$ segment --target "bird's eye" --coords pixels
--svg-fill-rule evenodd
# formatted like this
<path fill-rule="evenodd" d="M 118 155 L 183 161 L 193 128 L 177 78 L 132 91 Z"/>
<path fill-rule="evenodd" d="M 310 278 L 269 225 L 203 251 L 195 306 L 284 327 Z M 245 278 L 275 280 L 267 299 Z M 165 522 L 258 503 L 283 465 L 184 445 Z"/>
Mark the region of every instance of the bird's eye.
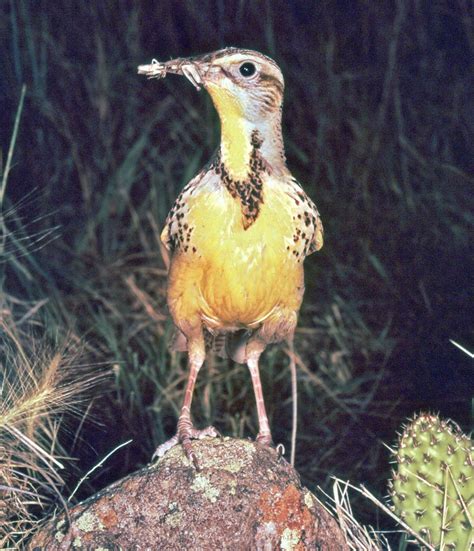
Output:
<path fill-rule="evenodd" d="M 254 64 L 250 62 L 245 62 L 240 66 L 239 70 L 242 76 L 246 77 L 250 77 L 254 75 L 256 72 L 256 68 Z"/>

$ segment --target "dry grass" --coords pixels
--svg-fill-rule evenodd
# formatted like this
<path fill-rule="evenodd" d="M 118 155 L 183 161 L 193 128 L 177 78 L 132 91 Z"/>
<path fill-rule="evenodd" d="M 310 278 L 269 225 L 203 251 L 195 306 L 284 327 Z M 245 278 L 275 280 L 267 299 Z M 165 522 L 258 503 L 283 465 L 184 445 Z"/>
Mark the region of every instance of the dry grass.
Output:
<path fill-rule="evenodd" d="M 72 415 L 81 416 L 86 398 L 90 398 L 92 389 L 103 379 L 103 374 L 92 374 L 90 366 L 86 368 L 77 363 L 78 355 L 77 346 L 69 338 L 67 344 L 56 346 L 52 349 L 37 339 L 32 332 L 19 329 L 4 308 L 0 326 L 0 492 L 0 548 L 5 549 L 20 546 L 36 528 L 39 522 L 56 506 L 65 507 L 63 490 L 72 471 L 70 454 L 61 442 L 61 435 L 67 427 L 63 417 Z"/>

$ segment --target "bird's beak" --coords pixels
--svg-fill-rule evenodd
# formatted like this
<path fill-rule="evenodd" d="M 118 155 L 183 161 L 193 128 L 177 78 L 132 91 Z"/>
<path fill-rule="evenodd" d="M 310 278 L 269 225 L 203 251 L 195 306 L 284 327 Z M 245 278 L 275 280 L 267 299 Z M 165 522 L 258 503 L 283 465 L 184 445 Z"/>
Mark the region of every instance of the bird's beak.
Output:
<path fill-rule="evenodd" d="M 151 64 L 138 66 L 138 73 L 146 76 L 151 79 L 156 78 L 164 78 L 168 73 L 180 75 L 184 76 L 195 86 L 197 90 L 200 90 L 204 83 L 206 75 L 209 71 L 211 64 L 203 60 L 199 57 L 193 58 L 179 58 L 165 62 L 159 62 L 154 58 Z"/>

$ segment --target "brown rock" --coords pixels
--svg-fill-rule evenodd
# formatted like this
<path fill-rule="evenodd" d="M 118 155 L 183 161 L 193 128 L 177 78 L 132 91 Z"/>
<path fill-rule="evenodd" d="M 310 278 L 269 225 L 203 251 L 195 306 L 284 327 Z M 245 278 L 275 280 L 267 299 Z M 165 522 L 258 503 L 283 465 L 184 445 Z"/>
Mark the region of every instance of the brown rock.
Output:
<path fill-rule="evenodd" d="M 103 551 L 108 550 L 257 550 L 311 550 L 340 551 L 349 549 L 336 522 L 309 490 L 302 487 L 296 472 L 284 459 L 279 459 L 276 451 L 249 441 L 225 438 L 195 441 L 193 445 L 202 469 L 199 473 L 184 455 L 180 446 L 173 448 L 156 464 L 143 469 L 117 482 L 70 510 L 70 526 L 62 514 L 51 521 L 35 535 L 29 549 L 54 551 L 70 549 Z"/>

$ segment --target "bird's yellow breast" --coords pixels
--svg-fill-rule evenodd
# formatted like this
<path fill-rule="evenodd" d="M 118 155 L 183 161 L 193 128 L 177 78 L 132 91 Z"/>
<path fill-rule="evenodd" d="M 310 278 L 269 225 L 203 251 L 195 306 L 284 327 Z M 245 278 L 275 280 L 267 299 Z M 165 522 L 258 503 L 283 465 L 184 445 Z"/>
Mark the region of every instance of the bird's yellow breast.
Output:
<path fill-rule="evenodd" d="M 189 197 L 186 223 L 191 231 L 186 250 L 177 250 L 172 260 L 169 279 L 168 300 L 175 321 L 191 319 L 197 315 L 210 327 L 221 328 L 244 327 L 256 327 L 278 307 L 298 311 L 303 293 L 303 267 L 290 252 L 293 243 L 294 219 L 288 197 L 269 176 L 264 187 L 264 200 L 258 216 L 251 226 L 244 230 L 240 203 L 222 186 L 208 187 Z"/>

